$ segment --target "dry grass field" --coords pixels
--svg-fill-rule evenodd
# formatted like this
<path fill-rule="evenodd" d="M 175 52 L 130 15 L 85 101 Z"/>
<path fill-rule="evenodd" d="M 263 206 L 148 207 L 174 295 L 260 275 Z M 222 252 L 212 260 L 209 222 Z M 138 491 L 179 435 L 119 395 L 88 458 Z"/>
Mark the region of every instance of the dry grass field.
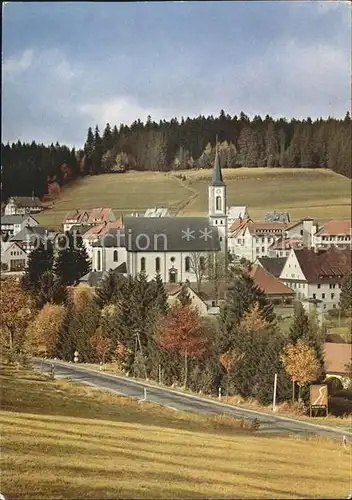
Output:
<path fill-rule="evenodd" d="M 44 376 L 22 369 L 3 367 L 1 376 L 2 394 L 1 417 L 2 422 L 1 491 L 7 499 L 112 498 L 299 498 L 346 498 L 350 488 L 350 451 L 342 447 L 340 442 L 326 440 L 261 436 L 228 422 L 170 410 L 150 404 L 140 405 L 133 400 L 66 381 L 50 381 Z"/>
<path fill-rule="evenodd" d="M 109 174 L 83 178 L 64 190 L 52 209 L 37 216 L 40 223 L 47 226 L 59 227 L 67 212 L 76 208 L 87 209 L 98 207 L 112 207 L 117 216 L 155 206 L 168 207 L 173 214 L 202 216 L 208 213 L 208 187 L 211 177 L 211 170 L 192 170 L 181 172 L 186 177 L 186 181 L 180 181 L 174 172 L 167 173 L 153 172 L 130 172 L 123 174 Z M 297 220 L 304 216 L 314 217 L 321 221 L 336 218 L 349 218 L 351 193 L 349 180 L 329 170 L 291 169 L 242 169 L 225 169 L 223 174 L 227 187 L 228 205 L 245 205 L 249 207 L 250 216 L 256 220 L 261 220 L 267 211 L 276 210 L 289 211 L 292 220 Z"/>

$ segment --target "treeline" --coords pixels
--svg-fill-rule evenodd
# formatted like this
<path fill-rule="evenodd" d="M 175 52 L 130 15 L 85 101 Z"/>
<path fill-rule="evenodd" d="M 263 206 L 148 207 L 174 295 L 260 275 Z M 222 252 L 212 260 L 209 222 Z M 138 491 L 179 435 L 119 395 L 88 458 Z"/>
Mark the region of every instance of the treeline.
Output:
<path fill-rule="evenodd" d="M 211 168 L 214 159 L 216 135 L 218 138 L 222 168 L 235 168 L 242 167 L 327 168 L 351 178 L 351 119 L 348 111 L 344 119 L 329 118 L 312 121 L 309 117 L 305 120 L 265 117 L 255 116 L 252 120 L 242 112 L 237 116 L 231 116 L 222 110 L 217 118 L 213 116 L 181 119 L 161 120 L 157 123 L 149 116 L 146 122 L 137 120 L 129 126 L 122 124 L 118 127 L 107 124 L 102 132 L 98 127 L 89 128 L 83 150 L 77 152 L 59 144 L 48 146 L 21 143 L 2 145 L 3 185 L 3 196 L 24 194 L 29 196 L 33 190 L 39 195 L 45 192 L 47 182 L 53 180 L 63 183 L 79 175 L 94 175 L 110 172 L 123 172 L 127 170 L 167 171 L 177 169 L 200 168 Z M 70 166 L 70 175 L 62 173 L 62 165 Z"/>
<path fill-rule="evenodd" d="M 7 360 L 16 360 L 21 352 L 72 361 L 76 349 L 79 353 L 79 362 L 114 363 L 119 371 L 129 376 L 151 379 L 169 385 L 182 386 L 216 396 L 220 387 L 223 395 L 236 395 L 253 398 L 268 405 L 272 400 L 272 389 L 275 372 L 278 376 L 278 401 L 291 400 L 293 383 L 296 396 L 304 396 L 310 382 L 324 380 L 323 337 L 314 315 L 308 318 L 301 305 L 297 308 L 289 334 L 281 332 L 271 303 L 245 271 L 235 276 L 218 320 L 200 316 L 192 305 L 186 284 L 173 304 L 169 304 L 166 291 L 159 275 L 149 282 L 142 271 L 136 278 L 119 276 L 112 272 L 96 290 L 87 285 L 65 286 L 71 279 L 60 282 L 60 294 L 56 280 L 50 281 L 53 254 L 42 250 L 33 255 L 22 283 L 8 278 L 3 284 L 4 302 L 1 312 L 1 349 Z M 59 260 L 63 269 L 68 260 L 63 254 Z"/>

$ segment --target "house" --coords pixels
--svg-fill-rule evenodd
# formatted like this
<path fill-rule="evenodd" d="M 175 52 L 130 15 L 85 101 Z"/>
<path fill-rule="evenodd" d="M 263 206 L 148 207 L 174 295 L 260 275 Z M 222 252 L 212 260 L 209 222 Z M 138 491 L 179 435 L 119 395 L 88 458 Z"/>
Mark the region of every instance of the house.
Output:
<path fill-rule="evenodd" d="M 156 208 L 150 208 L 145 211 L 144 216 L 145 217 L 169 217 L 170 215 L 169 210 L 166 208 L 158 208 L 154 207 Z"/>
<path fill-rule="evenodd" d="M 279 278 L 281 274 L 283 268 L 286 262 L 286 257 L 272 257 L 274 258 L 266 257 L 262 257 L 257 259 L 256 258 L 255 264 L 259 264 L 261 266 L 272 275 L 277 278 Z"/>
<path fill-rule="evenodd" d="M 10 238 L 9 242 L 16 242 L 21 248 L 27 252 L 30 252 L 36 248 L 37 248 L 40 243 L 44 243 L 49 240 L 53 243 L 55 242 L 56 234 L 55 232 L 51 231 L 44 227 L 38 226 L 27 226 L 18 233 Z"/>
<path fill-rule="evenodd" d="M 100 285 L 105 278 L 109 275 L 109 271 L 91 271 L 79 279 L 79 283 L 86 284 L 87 284 L 92 287 L 95 287 Z M 117 273 L 118 274 L 120 274 L 124 276 L 127 276 L 127 268 L 126 263 L 122 263 L 113 271 Z"/>
<path fill-rule="evenodd" d="M 254 281 L 255 285 L 263 291 L 267 297 L 274 304 L 280 305 L 283 304 L 287 305 L 292 303 L 295 297 L 295 293 L 292 289 L 285 285 L 278 279 L 267 271 L 265 268 L 258 264 L 255 264 L 250 267 L 248 274 Z"/>
<path fill-rule="evenodd" d="M 69 212 L 66 216 L 63 223 L 63 228 L 64 232 L 66 232 L 70 230 L 72 226 L 77 225 L 82 225 L 86 224 L 89 218 L 89 214 L 86 210 L 81 211 L 77 209 L 76 208 L 73 212 Z"/>
<path fill-rule="evenodd" d="M 247 219 L 249 218 L 248 206 L 229 206 L 231 207 L 227 207 L 228 226 L 230 229 L 230 227 L 236 220 L 240 220 Z"/>
<path fill-rule="evenodd" d="M 8 241 L 8 242 L 0 242 L 1 250 L 1 271 L 3 272 L 7 271 L 14 272 L 23 271 L 27 265 L 28 255 L 26 251 L 24 250 L 15 242 Z"/>
<path fill-rule="evenodd" d="M 88 225 L 98 225 L 106 223 L 115 221 L 117 219 L 116 218 L 111 208 L 95 208 L 90 211 L 89 216 L 87 222 Z"/>
<path fill-rule="evenodd" d="M 300 237 L 293 237 L 289 238 L 280 238 L 271 244 L 268 249 L 268 258 L 283 257 L 288 257 L 289 253 L 292 248 L 296 248 L 298 249 L 305 245 L 303 241 Z"/>
<path fill-rule="evenodd" d="M 93 243 L 93 269 L 99 271 L 114 269 L 125 261 L 129 275 L 135 276 L 141 271 L 145 272 L 148 279 L 153 279 L 156 273 L 160 273 L 164 283 L 195 282 L 197 273 L 196 267 L 205 267 L 207 255 L 220 252 L 227 256 L 227 225 L 226 202 L 226 186 L 223 180 L 217 151 L 216 152 L 211 182 L 208 188 L 208 217 L 138 217 L 128 216 L 123 218 L 123 229 L 119 229 L 115 234 L 108 234 Z"/>
<path fill-rule="evenodd" d="M 80 233 L 82 236 L 83 242 L 87 250 L 89 257 L 92 258 L 93 256 L 93 244 L 103 237 L 108 234 L 112 234 L 117 233 L 117 231 L 123 228 L 123 221 L 122 217 L 112 222 L 105 222 L 101 224 L 93 226 L 84 226 L 84 228 L 87 227 L 87 229 Z M 76 227 L 77 226 L 72 226 L 71 230 Z"/>
<path fill-rule="evenodd" d="M 299 238 L 306 246 L 310 247 L 315 229 L 314 219 L 306 218 L 300 221 L 292 223 L 280 222 L 264 222 L 258 223 L 250 219 L 235 221 L 229 229 L 228 238 L 228 246 L 230 253 L 239 258 L 244 258 L 253 263 L 256 258 L 264 257 L 269 255 L 269 249 L 276 241 L 288 238 Z"/>
<path fill-rule="evenodd" d="M 350 381 L 350 376 L 351 370 L 347 367 L 351 364 L 352 354 L 352 344 L 346 343 L 334 343 L 330 342 L 324 344 L 325 358 L 325 367 L 326 373 L 327 378 L 332 377 L 339 378 L 345 387 L 349 385 Z"/>
<path fill-rule="evenodd" d="M 264 222 L 280 222 L 289 223 L 290 221 L 289 213 L 287 212 L 279 212 L 273 211 L 275 212 L 270 212 L 266 213 L 264 218 Z"/>
<path fill-rule="evenodd" d="M 299 250 L 292 249 L 288 257 L 280 275 L 280 280 L 287 286 L 293 289 L 296 293 L 296 298 L 300 300 L 307 299 L 317 300 L 317 307 L 326 310 L 335 309 L 338 305 L 340 294 L 340 288 L 344 277 L 350 272 L 351 266 L 351 253 L 349 249 L 340 249 L 332 247 L 325 250 L 317 251 L 305 247 Z"/>
<path fill-rule="evenodd" d="M 20 232 L 24 227 L 29 226 L 38 226 L 38 221 L 29 215 L 6 215 L 1 217 L 1 232 L 8 235 L 10 237 Z"/>
<path fill-rule="evenodd" d="M 317 248 L 327 248 L 333 245 L 338 247 L 342 247 L 346 246 L 351 248 L 351 220 L 331 220 L 319 229 L 314 235 L 314 246 Z"/>
<path fill-rule="evenodd" d="M 191 301 L 191 305 L 196 308 L 201 316 L 214 316 L 220 313 L 220 308 L 211 303 L 212 304 L 207 303 L 204 299 L 202 295 L 197 293 L 195 287 L 190 284 L 186 287 Z M 168 297 L 168 301 L 169 305 L 173 305 L 176 301 L 182 289 L 183 284 L 166 284 L 165 286 Z"/>
<path fill-rule="evenodd" d="M 37 213 L 43 210 L 43 207 L 38 197 L 35 197 L 33 193 L 32 197 L 10 197 L 4 211 L 6 215 L 24 215 L 32 213 Z"/>

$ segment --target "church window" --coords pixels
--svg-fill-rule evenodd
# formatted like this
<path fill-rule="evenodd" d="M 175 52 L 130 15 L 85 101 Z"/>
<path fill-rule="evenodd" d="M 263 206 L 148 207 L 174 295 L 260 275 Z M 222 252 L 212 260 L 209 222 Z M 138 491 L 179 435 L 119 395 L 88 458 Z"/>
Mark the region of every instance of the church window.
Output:
<path fill-rule="evenodd" d="M 200 258 L 200 268 L 203 272 L 205 269 L 205 258 L 206 257 L 202 256 Z"/>
<path fill-rule="evenodd" d="M 97 271 L 100 271 L 101 269 L 101 252 L 99 249 L 97 252 Z"/>
<path fill-rule="evenodd" d="M 160 271 L 160 257 L 156 257 L 155 262 L 155 270 L 158 274 Z"/>
<path fill-rule="evenodd" d="M 221 210 L 221 198 L 222 197 L 218 196 L 216 198 L 216 210 Z"/>
<path fill-rule="evenodd" d="M 175 262 L 175 257 L 171 257 L 170 260 L 172 263 Z"/>
<path fill-rule="evenodd" d="M 222 237 L 220 235 L 219 239 L 221 243 L 222 241 Z"/>
<path fill-rule="evenodd" d="M 118 261 L 118 251 L 116 250 L 114 250 L 113 255 L 113 261 L 116 262 Z"/>
<path fill-rule="evenodd" d="M 190 257 L 187 256 L 185 259 L 185 272 L 189 272 L 191 267 L 190 264 Z"/>
<path fill-rule="evenodd" d="M 140 268 L 142 269 L 139 269 L 143 272 L 145 271 L 146 267 L 146 261 L 145 257 L 142 257 L 140 261 Z"/>

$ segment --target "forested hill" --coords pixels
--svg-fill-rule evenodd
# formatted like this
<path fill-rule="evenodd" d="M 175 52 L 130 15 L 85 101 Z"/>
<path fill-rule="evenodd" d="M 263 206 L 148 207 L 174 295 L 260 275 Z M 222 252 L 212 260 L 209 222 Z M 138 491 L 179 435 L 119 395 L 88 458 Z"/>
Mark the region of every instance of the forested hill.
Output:
<path fill-rule="evenodd" d="M 211 168 L 214 159 L 216 134 L 218 136 L 220 159 L 223 168 L 251 167 L 327 168 L 351 178 L 351 119 L 348 111 L 342 120 L 332 118 L 315 120 L 290 120 L 256 116 L 251 120 L 242 112 L 239 117 L 227 115 L 222 109 L 218 117 L 203 117 L 155 122 L 149 116 L 146 123 L 137 120 L 130 126 L 123 125 L 111 127 L 108 123 L 104 130 L 89 128 L 83 151 L 75 151 L 59 144 L 48 146 L 21 143 L 2 145 L 3 185 L 3 198 L 12 195 L 30 195 L 34 190 L 36 195 L 43 196 L 53 184 L 61 185 L 79 176 L 129 170 L 158 170 L 163 171 L 193 168 Z"/>

